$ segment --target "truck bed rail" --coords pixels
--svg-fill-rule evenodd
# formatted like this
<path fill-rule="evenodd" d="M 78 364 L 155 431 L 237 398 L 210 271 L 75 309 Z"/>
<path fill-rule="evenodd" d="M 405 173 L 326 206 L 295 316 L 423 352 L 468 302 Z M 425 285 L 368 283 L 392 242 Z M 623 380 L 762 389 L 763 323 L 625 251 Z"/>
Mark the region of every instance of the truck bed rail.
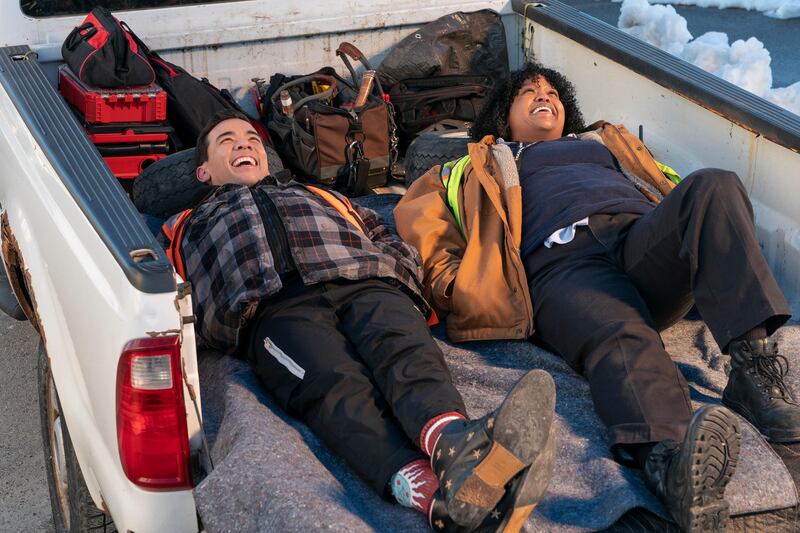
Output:
<path fill-rule="evenodd" d="M 0 84 L 9 95 L 29 129 L 65 186 L 108 248 L 134 287 L 146 293 L 174 292 L 176 288 L 171 266 L 164 251 L 157 243 L 121 187 L 83 131 L 80 125 L 68 106 L 46 78 L 37 60 L 36 54 L 27 46 L 0 47 Z"/>

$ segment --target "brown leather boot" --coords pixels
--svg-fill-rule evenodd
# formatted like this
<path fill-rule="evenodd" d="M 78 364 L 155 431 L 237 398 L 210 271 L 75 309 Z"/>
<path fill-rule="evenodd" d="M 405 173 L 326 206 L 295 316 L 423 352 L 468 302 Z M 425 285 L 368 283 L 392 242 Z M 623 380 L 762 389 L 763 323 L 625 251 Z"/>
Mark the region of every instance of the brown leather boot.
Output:
<path fill-rule="evenodd" d="M 479 419 L 453 421 L 446 426 L 434 447 L 431 459 L 432 468 L 439 478 L 441 493 L 447 516 L 455 523 L 471 530 L 477 527 L 496 507 L 506 493 L 510 481 L 527 468 L 548 449 L 555 404 L 555 386 L 549 374 L 540 370 L 534 370 L 525 375 L 515 386 L 500 406 L 494 411 Z M 550 475 L 541 477 L 536 483 L 542 494 L 549 480 Z M 537 492 L 533 487 L 530 492 Z"/>

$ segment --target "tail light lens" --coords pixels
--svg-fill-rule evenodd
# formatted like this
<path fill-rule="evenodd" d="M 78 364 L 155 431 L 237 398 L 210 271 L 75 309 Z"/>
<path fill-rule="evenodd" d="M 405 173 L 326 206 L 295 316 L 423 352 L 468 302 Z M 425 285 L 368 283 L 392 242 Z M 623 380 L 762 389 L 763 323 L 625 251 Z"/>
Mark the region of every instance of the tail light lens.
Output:
<path fill-rule="evenodd" d="M 119 451 L 123 470 L 131 481 L 141 487 L 151 489 L 170 489 L 191 487 L 189 460 L 189 446 L 180 362 L 180 339 L 176 336 L 135 339 L 124 347 L 118 367 L 117 378 L 117 431 Z"/>

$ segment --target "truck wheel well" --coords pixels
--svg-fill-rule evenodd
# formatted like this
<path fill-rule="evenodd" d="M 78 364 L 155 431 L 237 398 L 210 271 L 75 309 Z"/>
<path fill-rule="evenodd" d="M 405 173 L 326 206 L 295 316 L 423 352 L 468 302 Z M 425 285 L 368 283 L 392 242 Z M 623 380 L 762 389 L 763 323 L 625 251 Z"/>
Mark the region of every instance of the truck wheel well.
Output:
<path fill-rule="evenodd" d="M 17 241 L 12 232 L 8 220 L 7 212 L 3 212 L 0 221 L 2 233 L 2 257 L 11 289 L 24 314 L 38 332 L 42 333 L 36 310 L 35 299 L 29 283 L 29 278 Z"/>

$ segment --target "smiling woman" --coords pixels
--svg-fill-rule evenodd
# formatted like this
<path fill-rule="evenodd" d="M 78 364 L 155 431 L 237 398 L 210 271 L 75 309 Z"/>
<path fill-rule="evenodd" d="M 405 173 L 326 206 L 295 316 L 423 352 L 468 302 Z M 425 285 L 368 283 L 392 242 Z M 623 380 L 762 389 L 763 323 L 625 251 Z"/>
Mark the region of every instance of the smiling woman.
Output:
<path fill-rule="evenodd" d="M 565 123 L 564 107 L 560 100 L 558 91 L 541 75 L 533 79 L 526 80 L 512 104 L 509 114 L 509 126 L 511 130 L 511 138 L 523 142 L 534 142 L 542 140 L 553 140 L 562 137 Z"/>
<path fill-rule="evenodd" d="M 555 124 L 549 124 L 549 130 L 553 136 L 547 139 L 553 139 L 572 133 L 579 133 L 585 129 L 583 116 L 577 104 L 573 85 L 560 73 L 536 63 L 528 63 L 521 69 L 510 74 L 508 81 L 502 85 L 502 90 L 494 91 L 489 97 L 484 107 L 488 111 L 480 114 L 469 131 L 473 139 L 478 140 L 487 135 L 525 142 L 544 139 L 527 139 L 515 138 L 513 134 L 514 124 L 522 129 L 523 123 L 538 106 L 534 105 L 526 111 L 524 106 L 538 102 L 541 96 L 544 105 L 550 108 L 553 116 L 563 128 L 559 131 Z"/>

